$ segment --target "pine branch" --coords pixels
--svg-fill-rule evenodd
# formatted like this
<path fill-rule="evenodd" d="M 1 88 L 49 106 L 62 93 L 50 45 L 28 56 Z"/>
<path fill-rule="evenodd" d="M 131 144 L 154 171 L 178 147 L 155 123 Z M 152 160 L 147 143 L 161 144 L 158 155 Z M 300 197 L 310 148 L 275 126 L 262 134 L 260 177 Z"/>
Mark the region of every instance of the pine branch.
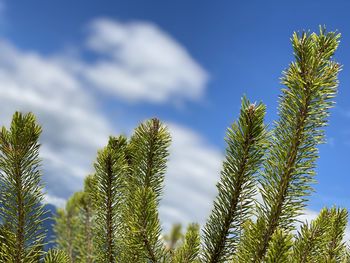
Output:
<path fill-rule="evenodd" d="M 328 228 L 325 237 L 326 242 L 327 240 L 327 245 L 325 251 L 325 256 L 321 259 L 325 262 L 340 262 L 344 255 L 346 251 L 346 246 L 343 240 L 348 219 L 348 212 L 344 209 L 332 208 L 328 211 L 330 216 L 329 217 L 330 219 L 328 223 L 330 227 Z"/>
<path fill-rule="evenodd" d="M 204 247 L 201 261 L 210 263 L 225 262 L 233 255 L 240 236 L 242 222 L 247 219 L 253 206 L 253 198 L 255 194 L 255 180 L 254 175 L 261 165 L 266 145 L 266 131 L 263 121 L 265 113 L 265 106 L 261 104 L 256 105 L 252 104 L 245 98 L 243 98 L 239 120 L 231 126 L 227 133 L 227 150 L 220 181 L 217 186 L 218 190 L 218 195 L 215 201 L 213 210 L 204 229 Z"/>
<path fill-rule="evenodd" d="M 79 222 L 80 228 L 79 226 L 78 241 L 78 249 L 79 253 L 78 258 L 79 262 L 89 263 L 93 263 L 95 256 L 94 249 L 93 234 L 94 220 L 95 212 L 93 208 L 93 199 L 94 191 L 96 187 L 96 178 L 92 175 L 90 175 L 85 178 L 84 185 L 84 190 L 79 201 L 79 209 L 80 207 L 79 216 Z"/>
<path fill-rule="evenodd" d="M 274 232 L 274 233 L 271 239 L 271 242 L 268 250 L 266 259 L 266 263 L 290 263 L 291 261 L 290 262 L 291 249 L 293 244 L 291 235 L 283 232 L 282 230 L 278 229 Z M 302 262 L 296 261 L 300 263 Z"/>
<path fill-rule="evenodd" d="M 182 226 L 181 224 L 174 224 L 171 229 L 170 233 L 164 236 L 163 238 L 166 243 L 167 250 L 171 253 L 174 251 L 178 243 L 183 239 Z"/>
<path fill-rule="evenodd" d="M 239 243 L 237 247 L 237 251 L 232 262 L 233 263 L 240 262 L 238 263 L 252 262 L 252 259 L 257 256 L 255 253 L 257 252 L 256 248 L 261 246 L 261 243 L 264 241 L 260 238 L 263 236 L 265 228 L 265 223 L 262 217 L 258 217 L 256 223 L 251 220 L 247 220 L 243 225 L 243 233 L 240 239 Z"/>
<path fill-rule="evenodd" d="M 71 262 L 68 255 L 63 251 L 61 250 L 52 249 L 50 250 L 49 250 L 44 259 L 44 263 L 71 263 Z"/>
<path fill-rule="evenodd" d="M 97 186 L 96 185 L 94 199 L 96 211 L 96 227 L 95 231 L 96 235 L 96 245 L 97 261 L 102 262 L 115 263 L 117 259 L 121 254 L 120 250 L 118 247 L 118 235 L 121 235 L 120 230 L 121 219 L 122 193 L 123 182 L 125 179 L 127 169 L 127 165 L 125 157 L 124 149 L 127 143 L 125 138 L 121 136 L 119 137 L 110 137 L 108 144 L 105 148 L 99 151 L 95 165 L 96 174 L 95 174 Z"/>
<path fill-rule="evenodd" d="M 150 187 L 157 197 L 157 204 L 162 193 L 164 177 L 168 155 L 169 155 L 170 135 L 167 128 L 157 119 L 152 119 L 147 121 L 136 128 L 130 142 L 128 149 L 130 156 L 132 175 L 130 179 L 132 180 L 136 187 L 146 188 Z"/>
<path fill-rule="evenodd" d="M 56 237 L 56 241 L 58 248 L 66 253 L 69 258 L 71 262 L 76 262 L 77 255 L 79 254 L 77 246 L 79 229 L 79 203 L 83 192 L 76 192 L 67 201 L 65 209 L 57 209 L 57 213 L 55 217 L 55 221 L 54 230 Z"/>
<path fill-rule="evenodd" d="M 325 252 L 324 250 L 327 245 L 327 241 L 325 238 L 326 232 L 330 231 L 329 230 L 330 224 L 330 215 L 328 209 L 322 209 L 320 213 L 316 219 L 312 221 L 310 225 L 306 223 L 303 224 L 300 229 L 296 238 L 293 248 L 293 255 L 292 257 L 296 262 L 305 263 L 317 262 L 317 258 L 319 258 L 321 253 L 323 256 Z"/>
<path fill-rule="evenodd" d="M 11 248 L 15 246 L 15 235 L 9 231 L 7 226 L 3 224 L 1 225 L 0 226 L 0 262 L 9 262 L 13 261 L 13 258 L 11 258 L 12 253 L 11 252 Z"/>
<path fill-rule="evenodd" d="M 170 140 L 170 136 L 167 128 L 156 119 L 152 119 L 140 125 L 135 131 L 132 137 L 127 151 L 129 155 L 130 175 L 127 182 L 126 204 L 124 215 L 124 221 L 128 235 L 125 237 L 128 241 L 127 256 L 133 260 L 137 257 L 142 263 L 145 259 L 149 262 L 155 263 L 163 261 L 165 256 L 165 249 L 163 244 L 160 239 L 161 228 L 157 211 L 162 190 Z"/>
<path fill-rule="evenodd" d="M 45 234 L 41 224 L 46 218 L 42 203 L 43 197 L 41 179 L 39 152 L 40 145 L 38 141 L 41 132 L 41 128 L 36 122 L 34 115 L 30 113 L 24 115 L 18 112 L 13 115 L 10 130 L 3 127 L 0 133 L 0 183 L 1 187 L 0 198 L 0 202 L 1 206 L 0 215 L 8 230 L 14 237 L 14 243 L 7 243 L 10 253 L 11 261 L 18 262 L 34 262 L 42 253 L 43 241 Z"/>
<path fill-rule="evenodd" d="M 199 253 L 200 246 L 199 225 L 197 224 L 190 224 L 188 227 L 185 237 L 184 243 L 178 248 L 176 250 L 173 257 L 172 262 L 173 263 L 193 263 L 197 262 L 197 258 Z"/>
<path fill-rule="evenodd" d="M 278 227 L 286 231 L 293 230 L 296 218 L 301 212 L 312 189 L 310 185 L 313 181 L 315 162 L 318 157 L 317 145 L 323 142 L 324 132 L 322 128 L 326 125 L 329 114 L 329 110 L 332 106 L 338 83 L 337 78 L 340 66 L 331 60 L 339 41 L 339 35 L 332 32 L 326 34 L 322 27 L 319 35 L 305 33 L 293 35 L 292 43 L 296 60 L 285 73 L 282 83 L 286 86 L 280 100 L 279 113 L 280 119 L 276 122 L 272 137 L 271 146 L 261 179 L 261 193 L 264 200 L 259 212 L 260 224 L 264 228 L 261 236 L 255 236 L 254 239 L 261 240 L 256 247 L 252 247 L 251 254 L 242 262 L 263 262 L 272 236 Z M 251 240 L 246 242 L 256 242 Z"/>
<path fill-rule="evenodd" d="M 343 263 L 350 263 L 350 250 L 348 246 L 346 246 L 344 253 L 342 256 L 342 258 L 340 262 Z"/>
<path fill-rule="evenodd" d="M 135 201 L 129 203 L 128 208 L 129 213 L 127 217 L 129 220 L 127 225 L 129 228 L 129 233 L 127 242 L 128 246 L 126 248 L 130 257 L 132 258 L 136 256 L 140 259 L 140 263 L 145 261 L 150 262 L 162 262 L 164 255 L 164 250 L 163 244 L 160 239 L 161 232 L 161 228 L 159 220 L 155 195 L 149 188 L 144 189 L 140 188 L 133 192 L 133 200 Z"/>
<path fill-rule="evenodd" d="M 330 208 L 332 209 L 323 208 L 316 219 L 312 221 L 310 225 L 306 224 L 303 225 L 295 241 L 293 252 L 293 259 L 297 262 L 305 263 L 318 262 L 340 262 L 346 254 L 346 247 L 343 241 L 347 219 L 347 211 L 343 209 Z"/>

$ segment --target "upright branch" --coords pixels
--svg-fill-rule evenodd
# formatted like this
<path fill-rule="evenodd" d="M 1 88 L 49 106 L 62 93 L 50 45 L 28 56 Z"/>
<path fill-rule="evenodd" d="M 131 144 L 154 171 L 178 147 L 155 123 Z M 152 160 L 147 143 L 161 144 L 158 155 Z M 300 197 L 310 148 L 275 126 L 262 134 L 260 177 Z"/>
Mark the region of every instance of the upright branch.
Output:
<path fill-rule="evenodd" d="M 343 241 L 348 214 L 345 209 L 330 208 L 332 209 L 324 208 L 321 211 L 318 217 L 309 224 L 305 223 L 302 226 L 296 238 L 293 248 L 293 253 L 292 258 L 297 262 L 305 263 L 318 262 L 347 262 L 343 259 L 347 256 L 347 249 L 345 244 Z"/>
<path fill-rule="evenodd" d="M 272 236 L 269 248 L 267 252 L 266 263 L 287 263 L 296 262 L 301 263 L 301 261 L 293 261 L 294 259 L 290 257 L 292 253 L 292 249 L 291 249 L 293 244 L 292 239 L 292 235 L 288 233 L 286 233 L 280 229 L 276 229 L 276 230 Z"/>
<path fill-rule="evenodd" d="M 303 263 L 316 262 L 319 257 L 325 253 L 325 249 L 327 245 L 327 241 L 325 238 L 326 233 L 329 231 L 330 225 L 330 214 L 328 209 L 323 208 L 317 218 L 310 223 L 304 222 L 301 226 L 296 237 L 293 248 L 293 254 L 292 256 L 295 261 Z"/>
<path fill-rule="evenodd" d="M 94 200 L 96 212 L 96 230 L 95 228 L 97 262 L 115 263 L 121 255 L 120 249 L 118 246 L 118 239 L 121 234 L 121 214 L 122 192 L 123 182 L 125 178 L 127 167 L 124 150 L 127 143 L 126 138 L 121 136 L 119 137 L 110 137 L 108 144 L 106 147 L 98 152 L 97 160 L 95 164 L 95 176 L 96 183 Z"/>
<path fill-rule="evenodd" d="M 171 229 L 169 234 L 163 235 L 163 238 L 166 243 L 166 247 L 170 254 L 174 251 L 178 243 L 183 237 L 182 229 L 182 225 L 178 223 L 176 224 L 174 224 Z"/>
<path fill-rule="evenodd" d="M 76 259 L 79 253 L 77 247 L 79 228 L 79 203 L 81 198 L 82 192 L 76 192 L 68 200 L 64 209 L 59 208 L 56 215 L 55 220 L 54 230 L 56 237 L 56 241 L 58 248 L 65 252 L 69 259 L 72 263 L 76 262 Z"/>
<path fill-rule="evenodd" d="M 95 255 L 93 237 L 93 231 L 94 219 L 95 213 L 93 205 L 93 196 L 95 188 L 95 182 L 96 184 L 95 176 L 90 175 L 85 178 L 84 185 L 84 189 L 82 193 L 81 197 L 79 201 L 79 224 L 80 222 L 78 237 L 78 247 L 79 255 L 78 257 L 80 262 L 89 263 L 93 263 L 95 259 Z"/>
<path fill-rule="evenodd" d="M 63 251 L 62 250 L 50 249 L 46 254 L 44 258 L 44 263 L 70 263 L 72 262 L 67 254 Z"/>
<path fill-rule="evenodd" d="M 40 145 L 38 141 L 41 133 L 41 128 L 36 122 L 34 115 L 30 113 L 24 115 L 18 112 L 13 115 L 10 130 L 3 127 L 0 133 L 0 203 L 1 207 L 0 212 L 1 219 L 6 226 L 9 235 L 14 237 L 13 241 L 6 244 L 11 255 L 9 257 L 11 262 L 21 263 L 24 262 L 34 262 L 37 258 L 41 256 L 44 236 L 44 231 L 41 224 L 46 217 L 42 204 L 43 198 L 41 179 L 39 152 Z"/>
<path fill-rule="evenodd" d="M 199 225 L 197 224 L 190 224 L 188 227 L 183 244 L 176 249 L 174 254 L 171 260 L 172 263 L 193 263 L 198 262 L 197 259 L 199 252 L 200 248 L 200 244 Z"/>
<path fill-rule="evenodd" d="M 3 223 L 0 227 L 0 262 L 11 262 L 13 253 L 11 253 L 11 248 L 13 248 L 15 243 L 15 235 L 8 230 L 6 225 L 4 224 Z"/>
<path fill-rule="evenodd" d="M 329 221 L 328 223 L 329 227 L 326 232 L 324 236 L 324 240 L 326 241 L 326 245 L 323 250 L 324 252 L 319 254 L 319 258 L 318 262 L 341 262 L 344 258 L 345 253 L 346 255 L 346 245 L 344 241 L 345 230 L 348 220 L 348 213 L 346 209 L 338 209 L 334 207 L 328 210 L 329 216 Z"/>
<path fill-rule="evenodd" d="M 158 213 L 158 208 L 163 186 L 164 176 L 166 169 L 166 164 L 169 152 L 170 136 L 166 127 L 157 119 L 152 119 L 140 125 L 135 131 L 132 137 L 128 148 L 130 169 L 130 175 L 127 182 L 126 205 L 124 216 L 124 221 L 129 233 L 128 237 L 128 250 L 127 254 L 133 259 L 137 258 L 142 262 L 146 261 L 154 263 L 161 262 L 165 256 L 165 248 L 160 238 L 161 230 Z"/>
<path fill-rule="evenodd" d="M 340 67 L 338 63 L 332 61 L 332 57 L 338 46 L 340 35 L 332 32 L 328 33 L 321 27 L 319 35 L 314 33 L 310 34 L 305 32 L 293 35 L 292 42 L 294 50 L 295 60 L 284 74 L 282 81 L 286 88 L 282 90 L 279 109 L 279 119 L 275 124 L 269 152 L 262 175 L 260 191 L 263 199 L 256 224 L 251 227 L 249 235 L 256 233 L 251 239 L 245 239 L 247 243 L 241 246 L 243 254 L 247 256 L 242 258 L 243 262 L 263 262 L 272 236 L 277 228 L 288 231 L 294 228 L 296 218 L 302 211 L 312 189 L 310 184 L 313 180 L 315 163 L 318 157 L 317 145 L 323 142 L 324 132 L 322 128 L 326 125 L 330 109 L 334 103 L 333 99 L 336 93 L 338 84 L 337 77 Z M 258 224 L 261 229 L 257 229 Z"/>
<path fill-rule="evenodd" d="M 218 190 L 218 195 L 215 201 L 213 210 L 204 228 L 204 243 L 201 261 L 211 263 L 226 262 L 233 255 L 240 236 L 242 224 L 249 216 L 253 205 L 255 191 L 256 187 L 254 175 L 261 165 L 266 147 L 266 131 L 264 123 L 265 107 L 263 104 L 252 104 L 245 98 L 243 98 L 239 119 L 228 129 L 226 141 L 227 145 L 226 156 L 221 174 L 221 178 L 217 186 Z"/>

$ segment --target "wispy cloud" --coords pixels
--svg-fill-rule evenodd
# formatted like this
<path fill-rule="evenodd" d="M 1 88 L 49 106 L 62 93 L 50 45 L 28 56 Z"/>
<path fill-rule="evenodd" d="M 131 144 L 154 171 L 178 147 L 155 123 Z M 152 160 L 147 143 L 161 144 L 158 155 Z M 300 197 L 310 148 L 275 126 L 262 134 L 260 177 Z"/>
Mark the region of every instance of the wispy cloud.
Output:
<path fill-rule="evenodd" d="M 91 23 L 90 30 L 90 34 L 87 41 L 87 46 L 93 51 L 105 56 L 97 59 L 96 63 L 89 65 L 83 68 L 83 72 L 87 79 L 103 90 L 111 94 L 131 102 L 145 101 L 157 103 L 173 102 L 180 99 L 198 99 L 203 95 L 209 74 L 192 58 L 185 48 L 154 24 L 143 22 L 138 22 L 122 23 L 108 19 L 98 19 Z"/>

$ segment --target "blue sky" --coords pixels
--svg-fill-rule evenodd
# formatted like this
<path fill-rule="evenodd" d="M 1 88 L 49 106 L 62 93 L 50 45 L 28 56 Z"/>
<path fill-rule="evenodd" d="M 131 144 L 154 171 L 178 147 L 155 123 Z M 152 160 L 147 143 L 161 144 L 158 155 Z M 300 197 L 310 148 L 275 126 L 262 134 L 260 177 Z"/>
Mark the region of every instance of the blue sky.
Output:
<path fill-rule="evenodd" d="M 336 107 L 332 110 L 332 114 L 327 132 L 328 143 L 320 147 L 316 192 L 311 199 L 308 214 L 312 215 L 322 207 L 336 204 L 350 208 L 350 200 L 347 190 L 349 168 L 350 132 L 350 92 L 348 88 L 350 79 L 350 36 L 349 1 L 221 1 L 119 1 L 65 0 L 57 1 L 35 0 L 30 1 L 2 0 L 0 18 L 0 118 L 7 125 L 13 110 L 34 111 L 44 127 L 42 154 L 49 202 L 61 205 L 70 194 L 81 187 L 84 176 L 92 170 L 92 165 L 97 149 L 104 145 L 109 134 L 124 133 L 128 135 L 139 122 L 150 117 L 157 116 L 167 123 L 175 136 L 161 211 L 161 215 L 166 228 L 173 222 L 203 221 L 210 209 L 212 199 L 215 195 L 215 186 L 225 145 L 223 140 L 227 126 L 235 120 L 239 109 L 241 96 L 245 94 L 252 100 L 262 100 L 268 107 L 266 122 L 271 123 L 276 117 L 277 100 L 281 87 L 279 80 L 282 72 L 292 59 L 292 51 L 289 39 L 293 31 L 305 29 L 318 30 L 318 25 L 326 25 L 329 30 L 337 30 L 342 33 L 342 40 L 336 58 L 344 67 L 340 75 L 340 84 Z"/>

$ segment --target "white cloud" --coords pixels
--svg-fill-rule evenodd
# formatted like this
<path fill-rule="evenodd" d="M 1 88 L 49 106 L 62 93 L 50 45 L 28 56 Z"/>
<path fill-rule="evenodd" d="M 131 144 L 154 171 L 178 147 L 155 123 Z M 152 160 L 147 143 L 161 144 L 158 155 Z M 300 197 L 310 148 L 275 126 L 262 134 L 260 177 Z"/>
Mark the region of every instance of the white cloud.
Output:
<path fill-rule="evenodd" d="M 90 49 L 104 56 L 99 58 L 94 64 L 86 65 L 82 72 L 87 79 L 101 89 L 121 98 L 132 102 L 145 101 L 156 103 L 175 102 L 180 99 L 198 99 L 203 94 L 208 77 L 206 72 L 194 60 L 185 49 L 169 35 L 164 32 L 154 24 L 143 22 L 122 23 L 107 19 L 97 19 L 91 25 L 91 33 L 88 39 L 87 44 Z"/>

